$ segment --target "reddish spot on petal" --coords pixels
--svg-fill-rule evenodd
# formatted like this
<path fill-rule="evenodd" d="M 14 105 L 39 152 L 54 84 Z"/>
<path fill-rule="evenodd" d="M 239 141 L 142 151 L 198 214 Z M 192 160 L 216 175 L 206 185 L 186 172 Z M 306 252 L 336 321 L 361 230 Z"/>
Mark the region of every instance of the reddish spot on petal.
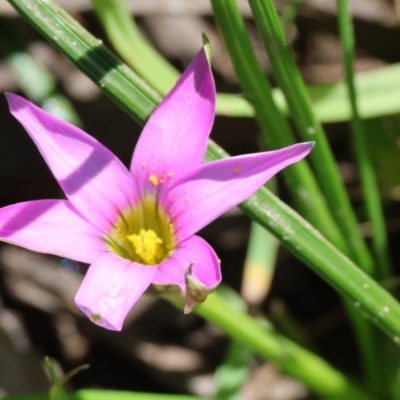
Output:
<path fill-rule="evenodd" d="M 234 171 L 236 174 L 240 172 L 240 168 L 238 167 L 237 166 L 234 170 Z"/>

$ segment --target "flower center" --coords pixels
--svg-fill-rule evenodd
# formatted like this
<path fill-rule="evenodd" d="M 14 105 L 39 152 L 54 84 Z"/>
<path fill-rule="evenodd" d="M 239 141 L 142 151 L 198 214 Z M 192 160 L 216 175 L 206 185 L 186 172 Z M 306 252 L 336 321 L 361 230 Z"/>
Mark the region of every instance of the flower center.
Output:
<path fill-rule="evenodd" d="M 157 260 L 163 259 L 164 253 L 161 245 L 163 241 L 157 235 L 152 229 L 147 230 L 141 229 L 139 234 L 135 234 L 127 235 L 127 239 L 132 242 L 135 252 L 144 262 L 146 264 L 152 265 L 157 264 Z"/>
<path fill-rule="evenodd" d="M 120 213 L 119 217 L 114 224 L 114 227 L 106 239 L 109 250 L 123 257 L 142 264 L 151 265 L 156 265 L 162 262 L 173 250 L 175 246 L 175 241 L 173 227 L 167 215 L 159 205 L 155 196 L 148 195 L 138 204 Z"/>

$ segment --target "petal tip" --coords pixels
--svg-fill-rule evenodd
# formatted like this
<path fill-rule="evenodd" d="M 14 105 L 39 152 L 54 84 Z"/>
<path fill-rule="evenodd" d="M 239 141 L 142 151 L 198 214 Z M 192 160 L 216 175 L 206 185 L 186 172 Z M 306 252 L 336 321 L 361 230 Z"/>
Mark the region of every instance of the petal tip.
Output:
<path fill-rule="evenodd" d="M 10 104 L 10 102 L 14 100 L 14 99 L 20 97 L 18 96 L 13 93 L 9 92 L 5 92 L 4 94 L 9 104 Z"/>
<path fill-rule="evenodd" d="M 23 107 L 27 104 L 31 104 L 29 101 L 22 97 L 13 93 L 9 92 L 4 92 L 5 96 L 9 106 L 10 112 L 13 113 L 18 110 L 19 107 Z"/>
<path fill-rule="evenodd" d="M 75 302 L 82 312 L 89 318 L 91 322 L 103 328 L 110 330 L 117 331 L 121 331 L 122 329 L 123 321 L 112 321 L 107 318 L 99 312 L 95 312 L 89 308 L 81 304 L 77 301 L 77 298 L 75 298 Z"/>

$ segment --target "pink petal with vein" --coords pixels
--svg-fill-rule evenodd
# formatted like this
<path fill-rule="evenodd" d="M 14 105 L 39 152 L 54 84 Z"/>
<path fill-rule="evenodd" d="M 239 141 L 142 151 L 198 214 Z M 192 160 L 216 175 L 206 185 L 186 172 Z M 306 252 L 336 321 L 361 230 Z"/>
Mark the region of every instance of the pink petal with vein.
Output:
<path fill-rule="evenodd" d="M 126 316 L 132 307 L 148 287 L 152 281 L 157 272 L 157 268 L 153 266 L 147 266 L 135 263 L 129 260 L 121 258 L 113 253 L 108 252 L 99 256 L 90 267 L 75 297 L 75 301 L 79 308 L 95 323 L 105 328 L 120 331 Z"/>
<path fill-rule="evenodd" d="M 195 235 L 180 243 L 177 247 L 172 255 L 159 265 L 157 273 L 153 281 L 154 284 L 165 285 L 175 284 L 179 286 L 184 293 L 186 291 L 185 274 L 188 267 L 192 264 L 192 276 L 204 286 L 210 289 L 215 287 L 220 283 L 221 279 L 220 263 L 218 258 L 211 246 L 201 238 Z"/>
<path fill-rule="evenodd" d="M 127 169 L 111 152 L 96 140 L 78 128 L 64 121 L 57 119 L 26 100 L 14 94 L 7 94 L 11 112 L 24 127 L 35 143 L 55 177 L 72 203 L 86 219 L 104 231 L 108 231 L 112 222 L 116 219 L 118 210 L 124 210 L 138 198 L 135 182 Z"/>
<path fill-rule="evenodd" d="M 149 180 L 150 175 L 154 174 L 160 179 L 164 179 L 171 173 L 177 175 L 190 168 L 202 163 L 206 150 L 208 138 L 213 124 L 215 111 L 215 88 L 211 69 L 203 48 L 191 63 L 173 88 L 156 109 L 151 116 L 143 130 L 133 156 L 131 170 L 141 189 L 153 185 Z"/>
<path fill-rule="evenodd" d="M 172 218 L 177 234 L 178 241 L 184 240 L 199 230 L 225 212 L 243 201 L 255 192 L 273 176 L 285 167 L 304 158 L 312 150 L 313 142 L 293 145 L 279 150 L 229 158 L 208 163 L 201 166 L 191 171 L 177 183 L 168 193 L 164 194 L 162 201 L 164 208 Z"/>
<path fill-rule="evenodd" d="M 90 263 L 100 254 L 105 251 L 105 244 L 101 238 L 102 234 L 99 229 L 94 227 L 82 218 L 78 214 L 67 200 L 39 200 L 12 205 L 0 209 L 0 239 L 9 243 L 17 245 L 34 251 L 57 255 L 61 257 L 70 258 L 81 262 Z"/>

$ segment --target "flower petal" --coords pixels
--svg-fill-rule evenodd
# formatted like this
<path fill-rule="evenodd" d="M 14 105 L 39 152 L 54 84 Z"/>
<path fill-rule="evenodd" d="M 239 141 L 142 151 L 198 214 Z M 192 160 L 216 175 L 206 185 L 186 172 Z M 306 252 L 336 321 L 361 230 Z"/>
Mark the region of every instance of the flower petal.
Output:
<path fill-rule="evenodd" d="M 121 330 L 124 321 L 127 314 L 138 299 L 150 285 L 154 277 L 157 272 L 157 268 L 153 266 L 148 266 L 132 262 L 128 259 L 124 259 L 111 252 L 106 252 L 98 257 L 90 267 L 75 297 L 75 301 L 79 308 L 95 323 L 105 328 L 112 330 Z"/>
<path fill-rule="evenodd" d="M 102 232 L 79 216 L 68 200 L 40 200 L 16 204 L 0 209 L 0 239 L 9 243 L 17 245 L 34 251 L 57 255 L 61 257 L 70 258 L 81 262 L 90 263 L 100 254 L 105 251 L 105 244 L 102 239 Z"/>
<path fill-rule="evenodd" d="M 138 198 L 135 183 L 130 173 L 118 159 L 112 153 L 96 140 L 78 128 L 47 113 L 28 101 L 14 94 L 7 94 L 11 112 L 24 127 L 35 143 L 55 177 L 72 203 L 86 219 L 106 232 L 117 217 L 118 210 L 124 210 Z"/>
<path fill-rule="evenodd" d="M 185 279 L 185 275 L 190 265 L 191 267 L 191 277 L 207 289 L 213 289 L 219 284 L 221 280 L 220 261 L 212 248 L 208 243 L 198 236 L 194 235 L 179 244 L 172 255 L 159 265 L 156 276 L 153 280 L 153 284 L 164 285 L 178 285 L 181 289 L 183 293 L 187 294 Z M 191 303 L 191 308 L 195 305 Z"/>
<path fill-rule="evenodd" d="M 204 49 L 202 49 L 188 67 L 178 81 L 175 86 L 154 111 L 143 130 L 135 150 L 131 166 L 131 170 L 140 188 L 144 189 L 156 184 L 156 179 L 161 182 L 174 174 L 175 176 L 190 168 L 202 163 L 207 145 L 207 141 L 213 124 L 215 112 L 215 87 L 210 66 Z"/>
<path fill-rule="evenodd" d="M 163 194 L 161 201 L 163 207 L 171 217 L 177 236 L 178 242 L 187 238 L 228 210 L 248 198 L 266 182 L 283 168 L 302 159 L 309 153 L 313 146 L 312 142 L 293 145 L 279 150 L 229 158 L 208 163 L 189 171 L 169 192 Z"/>

